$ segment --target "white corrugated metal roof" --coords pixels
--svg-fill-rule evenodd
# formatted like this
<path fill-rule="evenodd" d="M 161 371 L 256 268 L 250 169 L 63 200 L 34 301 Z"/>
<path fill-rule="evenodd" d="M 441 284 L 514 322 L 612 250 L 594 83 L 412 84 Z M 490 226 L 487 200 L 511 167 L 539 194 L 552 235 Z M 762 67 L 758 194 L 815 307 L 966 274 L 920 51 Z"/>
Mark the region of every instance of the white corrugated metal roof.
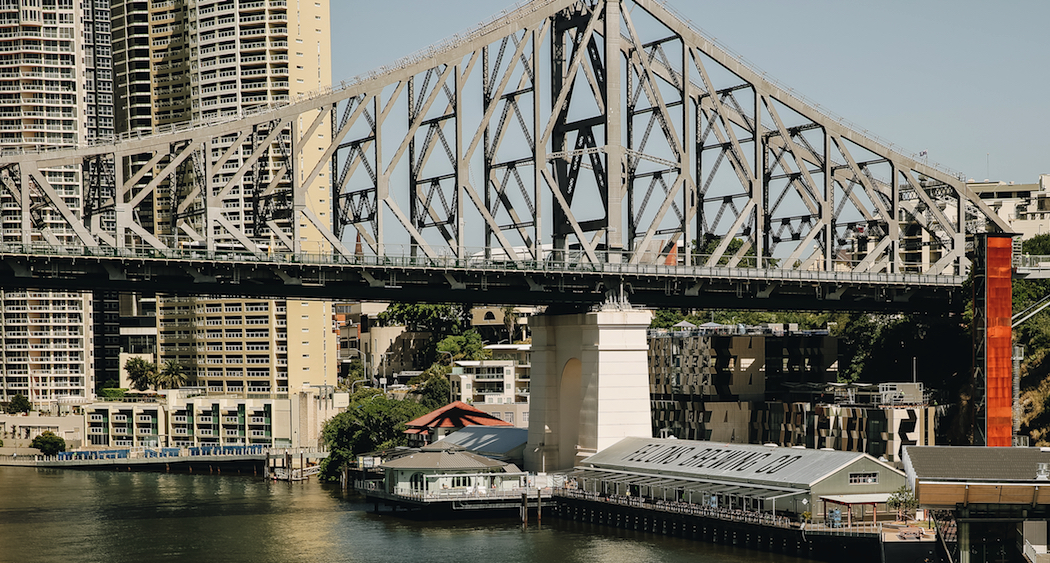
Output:
<path fill-rule="evenodd" d="M 640 473 L 718 480 L 746 485 L 751 484 L 798 488 L 807 488 L 856 461 L 866 458 L 881 463 L 865 453 L 776 447 L 758 445 L 651 438 L 629 437 L 584 460 L 581 465 L 585 468 L 609 469 Z"/>
<path fill-rule="evenodd" d="M 522 447 L 528 440 L 528 429 L 511 427 L 469 426 L 443 437 L 440 442 L 454 443 L 463 447 L 470 451 L 486 454 L 508 456 L 517 448 Z"/>
<path fill-rule="evenodd" d="M 745 485 L 723 480 L 709 480 L 692 477 L 662 476 L 658 477 L 642 472 L 632 472 L 609 469 L 587 469 L 577 468 L 567 475 L 579 479 L 588 480 L 595 479 L 610 484 L 617 483 L 642 486 L 654 486 L 678 489 L 688 492 L 705 493 L 727 493 L 756 498 L 772 499 L 808 493 L 808 489 L 758 484 Z"/>

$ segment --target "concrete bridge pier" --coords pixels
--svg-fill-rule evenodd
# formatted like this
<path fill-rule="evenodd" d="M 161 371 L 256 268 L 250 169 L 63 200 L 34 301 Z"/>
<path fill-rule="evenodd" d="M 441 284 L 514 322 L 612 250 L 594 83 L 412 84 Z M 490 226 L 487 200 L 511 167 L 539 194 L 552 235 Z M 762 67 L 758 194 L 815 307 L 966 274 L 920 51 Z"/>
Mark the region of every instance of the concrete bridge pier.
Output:
<path fill-rule="evenodd" d="M 529 319 L 532 336 L 529 437 L 525 452 L 525 470 L 536 472 L 564 469 L 628 436 L 652 436 L 652 427 L 649 395 L 647 330 L 651 321 L 651 311 L 631 309 L 627 306 L 612 306 L 596 312 L 537 316 Z"/>

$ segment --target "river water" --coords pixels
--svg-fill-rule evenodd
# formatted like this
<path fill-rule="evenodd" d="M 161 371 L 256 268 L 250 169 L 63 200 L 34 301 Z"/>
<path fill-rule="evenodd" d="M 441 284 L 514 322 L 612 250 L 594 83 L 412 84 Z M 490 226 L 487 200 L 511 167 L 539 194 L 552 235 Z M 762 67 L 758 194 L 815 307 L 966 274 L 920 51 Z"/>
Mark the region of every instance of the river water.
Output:
<path fill-rule="evenodd" d="M 97 562 L 112 563 L 158 561 L 189 562 L 354 562 L 383 563 L 442 562 L 471 563 L 476 561 L 560 563 L 565 562 L 802 563 L 802 559 L 697 541 L 546 518 L 540 527 L 533 520 L 524 531 L 518 520 L 508 518 L 421 522 L 386 513 L 375 515 L 359 495 L 315 482 L 300 483 L 270 482 L 260 477 L 60 470 L 0 466 L 0 562 Z"/>

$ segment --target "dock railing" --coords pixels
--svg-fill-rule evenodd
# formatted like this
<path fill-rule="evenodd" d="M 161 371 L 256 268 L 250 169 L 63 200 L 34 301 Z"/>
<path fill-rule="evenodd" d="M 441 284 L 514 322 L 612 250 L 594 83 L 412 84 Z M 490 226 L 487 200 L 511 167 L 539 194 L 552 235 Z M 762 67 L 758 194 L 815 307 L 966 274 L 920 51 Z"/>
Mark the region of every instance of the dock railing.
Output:
<path fill-rule="evenodd" d="M 383 480 L 357 480 L 354 485 L 356 489 L 369 495 L 387 498 L 425 503 L 471 500 L 520 500 L 523 494 L 527 494 L 530 499 L 534 499 L 538 496 L 542 499 L 549 499 L 553 497 L 551 488 L 542 488 L 517 486 L 504 488 L 469 487 L 441 489 L 426 491 L 401 491 L 389 492 L 385 490 Z M 494 474 L 504 479 L 523 478 L 528 477 L 526 473 L 512 474 Z"/>
<path fill-rule="evenodd" d="M 807 522 L 802 525 L 802 529 L 807 533 L 814 533 L 824 535 L 851 536 L 866 536 L 881 535 L 882 531 L 882 524 L 869 522 L 861 523 L 854 523 L 851 525 L 843 524 L 839 526 L 831 526 L 822 522 Z"/>
<path fill-rule="evenodd" d="M 570 488 L 558 488 L 553 490 L 555 496 L 651 510 L 725 520 L 786 528 L 797 528 L 797 524 L 793 523 L 789 518 L 782 516 L 775 516 L 771 513 L 759 512 L 735 509 L 715 508 L 687 502 L 677 501 L 655 500 L 638 497 L 615 495 L 606 495 Z"/>
<path fill-rule="evenodd" d="M 1048 554 L 1046 545 L 1033 545 L 1029 540 L 1025 540 L 1024 545 L 1024 554 L 1027 560 L 1031 563 L 1050 563 L 1050 554 Z"/>

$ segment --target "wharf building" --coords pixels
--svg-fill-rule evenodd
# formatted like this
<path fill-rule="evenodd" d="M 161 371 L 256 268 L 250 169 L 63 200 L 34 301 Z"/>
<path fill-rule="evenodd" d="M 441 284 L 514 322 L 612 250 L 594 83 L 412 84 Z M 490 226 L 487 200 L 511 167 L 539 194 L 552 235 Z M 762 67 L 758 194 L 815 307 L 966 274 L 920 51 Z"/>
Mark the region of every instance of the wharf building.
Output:
<path fill-rule="evenodd" d="M 772 444 L 861 452 L 892 461 L 900 461 L 903 446 L 935 444 L 935 407 L 930 406 L 922 384 L 904 383 L 864 384 L 837 384 L 837 340 L 823 331 L 801 331 L 780 325 L 761 327 L 706 325 L 695 330 L 650 332 L 650 379 L 654 435 L 730 443 Z"/>
<path fill-rule="evenodd" d="M 144 131 L 170 124 L 231 119 L 252 108 L 286 103 L 297 97 L 330 86 L 330 32 L 327 0 L 290 4 L 285 0 L 175 0 L 164 2 L 117 0 L 112 3 L 118 133 Z M 321 301 L 243 299 L 225 296 L 157 297 L 158 361 L 173 360 L 186 367 L 210 393 L 253 394 L 285 393 L 309 383 L 335 382 L 339 351 L 332 303 Z M 221 220 L 250 236 L 259 247 L 275 251 L 278 244 L 297 244 L 302 253 L 323 253 L 329 250 L 322 236 L 309 224 L 292 224 L 287 190 L 278 185 L 272 198 L 261 193 L 277 172 L 286 167 L 298 177 L 308 175 L 322 152 L 307 143 L 299 160 L 290 161 L 291 127 L 272 138 L 259 163 L 222 197 Z M 217 171 L 203 180 L 214 194 L 233 178 L 244 159 L 259 148 L 271 131 L 258 130 Z M 331 185 L 325 172 L 307 190 L 306 205 L 322 222 L 331 222 Z M 174 212 L 167 201 L 149 201 L 144 213 L 155 218 L 157 232 L 170 237 L 185 236 L 170 228 Z M 196 232 L 207 231 L 218 237 L 217 245 L 238 244 L 233 235 L 218 223 L 205 224 L 205 213 L 184 218 Z M 236 134 L 211 143 L 203 161 L 217 161 L 237 140 Z M 328 126 L 322 124 L 313 143 L 320 146 Z M 195 240 L 177 240 L 183 247 L 194 248 Z M 266 217 L 255 216 L 265 207 Z"/>
<path fill-rule="evenodd" d="M 802 448 L 652 438 L 628 437 L 586 459 L 566 477 L 575 480 L 578 490 L 605 495 L 656 499 L 697 504 L 711 508 L 796 516 L 808 511 L 814 520 L 821 521 L 836 507 L 856 505 L 858 521 L 874 520 L 878 512 L 886 512 L 885 503 L 891 493 L 907 483 L 905 473 L 867 454 Z M 861 507 L 873 505 L 875 510 L 866 514 Z"/>
<path fill-rule="evenodd" d="M 931 512 L 950 561 L 961 563 L 980 563 L 994 561 L 1026 561 L 1030 563 L 1042 563 L 1048 560 L 1048 523 L 1050 515 L 1050 449 L 1019 447 L 938 447 L 910 447 L 905 450 L 904 467 L 909 485 L 920 507 Z"/>
<path fill-rule="evenodd" d="M 88 140 L 106 137 L 114 133 L 109 3 L 66 0 L 0 1 L 0 150 L 35 150 L 73 147 Z M 86 292 L 15 291 L 0 292 L 0 401 L 7 401 L 17 394 L 26 395 L 36 408 L 54 411 L 64 405 L 87 402 L 93 396 L 96 373 L 94 311 L 98 297 Z M 21 223 L 18 205 L 6 206 L 12 196 L 10 190 L 0 190 L 0 240 L 4 243 L 65 245 L 76 240 L 63 215 L 80 216 L 85 212 L 86 196 L 82 191 L 82 171 L 75 168 L 42 169 L 29 180 L 30 199 L 49 190 L 60 196 L 64 210 L 51 205 L 37 208 L 32 217 L 41 238 L 29 239 L 29 232 Z M 14 178 L 0 171 L 0 182 L 10 185 L 23 185 L 22 178 Z"/>

